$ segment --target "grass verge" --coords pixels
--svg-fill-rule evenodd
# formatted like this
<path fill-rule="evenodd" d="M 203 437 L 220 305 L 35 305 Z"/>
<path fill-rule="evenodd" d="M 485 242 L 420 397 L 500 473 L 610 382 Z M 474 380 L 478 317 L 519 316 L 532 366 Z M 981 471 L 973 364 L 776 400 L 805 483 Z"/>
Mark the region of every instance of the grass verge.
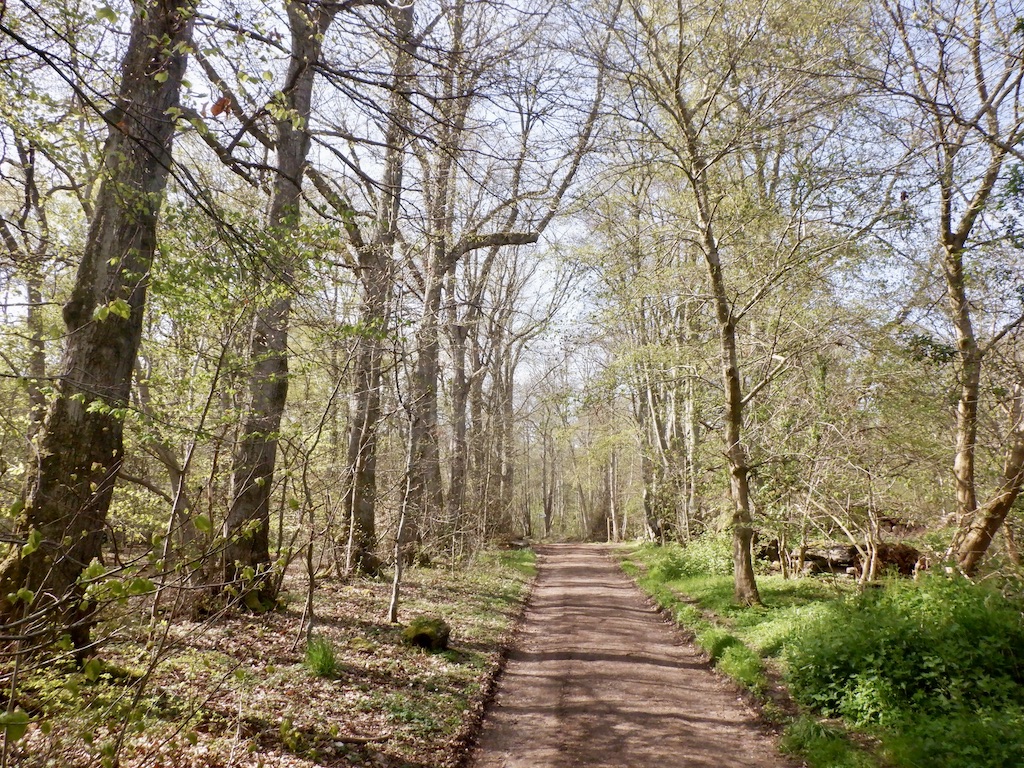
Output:
<path fill-rule="evenodd" d="M 624 567 L 659 605 L 690 631 L 719 668 L 761 699 L 768 714 L 786 725 L 780 746 L 815 768 L 870 768 L 881 765 L 899 768 L 1000 768 L 1024 765 L 1024 604 L 1019 597 L 1007 597 L 987 584 L 933 574 L 916 581 L 896 579 L 859 593 L 851 583 L 810 579 L 785 580 L 773 575 L 758 578 L 764 606 L 742 607 L 734 603 L 731 576 L 706 574 L 721 562 L 703 550 L 720 545 L 712 539 L 686 548 L 641 546 L 628 552 Z M 803 712 L 775 710 L 771 696 L 777 679 L 784 681 Z"/>
<path fill-rule="evenodd" d="M 851 737 L 845 726 L 808 715 L 799 715 L 781 681 L 787 642 L 807 620 L 846 591 L 838 584 L 813 580 L 785 580 L 776 576 L 760 577 L 758 583 L 765 605 L 747 608 L 736 604 L 733 598 L 733 583 L 727 554 L 698 552 L 696 566 L 682 556 L 681 547 L 641 545 L 622 549 L 622 566 L 644 592 L 680 626 L 693 635 L 694 641 L 708 656 L 712 664 L 751 694 L 767 722 L 782 728 L 781 748 L 787 753 L 803 759 L 810 768 L 875 768 L 880 763 Z M 721 542 L 711 541 L 697 546 L 721 548 Z"/>

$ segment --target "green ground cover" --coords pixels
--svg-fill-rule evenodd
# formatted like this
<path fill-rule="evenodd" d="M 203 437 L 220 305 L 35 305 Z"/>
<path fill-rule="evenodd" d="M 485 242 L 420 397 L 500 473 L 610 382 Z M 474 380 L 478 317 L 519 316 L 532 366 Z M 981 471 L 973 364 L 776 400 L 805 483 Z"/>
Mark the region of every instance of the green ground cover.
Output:
<path fill-rule="evenodd" d="M 764 605 L 746 608 L 734 603 L 727 551 L 722 540 L 708 539 L 684 548 L 643 546 L 628 550 L 623 566 L 649 595 L 691 633 L 720 670 L 734 678 L 763 702 L 766 717 L 785 723 L 782 748 L 803 758 L 813 768 L 892 766 L 899 768 L 1005 768 L 1024 764 L 1024 606 L 1018 598 L 1006 597 L 990 585 L 935 574 L 916 581 L 894 579 L 862 592 L 850 581 L 808 578 L 786 580 L 774 575 L 758 578 Z M 774 681 L 781 681 L 799 706 L 799 715 L 784 715 L 769 694 Z"/>

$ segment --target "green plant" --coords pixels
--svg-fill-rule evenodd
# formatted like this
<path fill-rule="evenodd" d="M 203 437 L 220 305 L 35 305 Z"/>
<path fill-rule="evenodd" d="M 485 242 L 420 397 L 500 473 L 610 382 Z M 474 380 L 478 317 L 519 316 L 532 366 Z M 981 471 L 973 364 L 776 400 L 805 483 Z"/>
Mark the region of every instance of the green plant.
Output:
<path fill-rule="evenodd" d="M 660 582 L 672 582 L 684 577 L 705 576 L 723 576 L 732 574 L 731 539 L 725 534 L 709 534 L 693 539 L 684 546 L 672 544 L 663 546 L 650 546 L 641 548 L 639 555 L 648 565 L 650 577 Z"/>
<path fill-rule="evenodd" d="M 752 650 L 741 642 L 737 641 L 724 649 L 717 663 L 719 669 L 742 684 L 746 688 L 756 693 L 762 691 L 766 685 L 763 667 L 760 657 Z"/>
<path fill-rule="evenodd" d="M 737 645 L 742 645 L 741 641 L 725 629 L 708 624 L 696 630 L 696 642 L 710 657 L 713 662 L 717 662 L 728 649 Z"/>
<path fill-rule="evenodd" d="M 989 589 L 963 580 L 934 577 L 917 582 L 894 582 L 881 589 L 833 604 L 805 628 L 787 654 L 790 688 L 799 702 L 830 715 L 841 715 L 856 724 L 894 725 L 909 714 L 939 716 L 963 710 L 1024 703 L 1024 626 L 1019 607 Z"/>
<path fill-rule="evenodd" d="M 834 725 L 820 721 L 812 716 L 804 715 L 793 720 L 785 729 L 780 745 L 782 752 L 801 756 L 811 768 L 871 768 L 875 763 L 870 757 L 853 744 L 842 729 Z"/>
<path fill-rule="evenodd" d="M 1024 708 L 1012 707 L 1004 711 L 988 708 L 977 710 L 961 710 L 946 716 L 909 718 L 897 728 L 883 736 L 883 753 L 897 766 L 927 766 L 931 768 L 1000 768 L 1024 765 Z"/>
<path fill-rule="evenodd" d="M 314 636 L 307 642 L 305 657 L 305 665 L 308 670 L 318 677 L 327 678 L 332 678 L 337 674 L 338 668 L 336 649 L 330 640 L 321 636 Z"/>
<path fill-rule="evenodd" d="M 498 560 L 501 566 L 517 572 L 528 577 L 533 577 L 536 573 L 536 555 L 531 549 L 513 549 L 498 552 Z"/>

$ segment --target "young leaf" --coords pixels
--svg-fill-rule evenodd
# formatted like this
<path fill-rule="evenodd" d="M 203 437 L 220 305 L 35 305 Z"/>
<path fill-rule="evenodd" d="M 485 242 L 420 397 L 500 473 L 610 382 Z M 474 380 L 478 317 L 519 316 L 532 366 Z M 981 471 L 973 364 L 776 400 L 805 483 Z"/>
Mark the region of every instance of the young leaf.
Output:
<path fill-rule="evenodd" d="M 130 319 L 131 307 L 125 299 L 121 298 L 116 298 L 109 306 L 110 312 L 124 319 Z M 166 80 L 166 73 L 164 78 Z"/>
<path fill-rule="evenodd" d="M 97 680 L 102 672 L 102 661 L 97 657 L 93 657 L 85 664 L 84 673 L 87 679 L 93 682 Z"/>
<path fill-rule="evenodd" d="M 0 727 L 4 728 L 5 739 L 8 744 L 18 741 L 25 735 L 28 725 L 30 721 L 29 716 L 26 712 L 20 709 L 16 709 L 12 711 L 0 714 Z"/>
<path fill-rule="evenodd" d="M 42 542 L 42 532 L 34 528 L 29 534 L 25 543 L 22 548 L 22 557 L 27 557 L 37 550 Z"/>

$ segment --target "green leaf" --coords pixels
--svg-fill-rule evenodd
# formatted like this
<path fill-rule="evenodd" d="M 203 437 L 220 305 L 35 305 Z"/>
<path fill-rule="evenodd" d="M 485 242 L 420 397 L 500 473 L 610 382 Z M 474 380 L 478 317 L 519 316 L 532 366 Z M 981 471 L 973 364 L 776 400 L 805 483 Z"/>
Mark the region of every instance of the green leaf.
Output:
<path fill-rule="evenodd" d="M 97 657 L 93 657 L 85 664 L 84 673 L 87 679 L 93 682 L 97 680 L 102 672 L 103 668 L 101 660 Z"/>
<path fill-rule="evenodd" d="M 16 600 L 20 600 L 27 604 L 31 604 L 34 598 L 35 593 L 27 588 L 20 588 L 16 594 Z"/>
<path fill-rule="evenodd" d="M 80 581 L 91 581 L 100 578 L 106 573 L 106 569 L 98 559 L 93 559 L 89 566 L 81 573 Z"/>
<path fill-rule="evenodd" d="M 121 298 L 116 298 L 109 306 L 110 312 L 124 319 L 129 319 L 131 314 L 131 307 L 125 299 Z"/>
<path fill-rule="evenodd" d="M 0 714 L 0 726 L 4 727 L 5 741 L 9 744 L 18 741 L 25 735 L 30 719 L 28 714 L 19 708 L 12 711 Z"/>
<path fill-rule="evenodd" d="M 107 319 L 109 315 L 110 311 L 108 305 L 103 305 L 96 308 L 93 314 L 93 319 L 101 322 Z"/>
<path fill-rule="evenodd" d="M 137 577 L 128 580 L 126 583 L 126 592 L 130 595 L 135 595 L 133 596 L 148 594 L 153 592 L 157 589 L 151 580 L 141 577 Z"/>
<path fill-rule="evenodd" d="M 201 514 L 196 516 L 193 520 L 194 525 L 196 529 L 203 533 L 208 534 L 212 532 L 212 521 L 206 516 Z"/>
<path fill-rule="evenodd" d="M 108 6 L 105 5 L 96 10 L 95 15 L 98 20 L 102 21 L 106 21 L 112 24 L 116 23 L 118 19 L 118 15 L 117 12 Z"/>
<path fill-rule="evenodd" d="M 16 518 L 23 511 L 25 507 L 25 503 L 24 499 L 17 499 L 11 506 L 9 510 L 9 517 Z"/>
<path fill-rule="evenodd" d="M 165 69 L 154 74 L 154 78 L 157 82 L 161 83 L 165 82 L 168 78 L 169 74 Z"/>
<path fill-rule="evenodd" d="M 37 529 L 33 529 L 28 535 L 26 543 L 23 545 L 21 553 L 22 557 L 26 557 L 30 555 L 39 548 L 42 542 L 43 538 L 42 532 Z"/>

